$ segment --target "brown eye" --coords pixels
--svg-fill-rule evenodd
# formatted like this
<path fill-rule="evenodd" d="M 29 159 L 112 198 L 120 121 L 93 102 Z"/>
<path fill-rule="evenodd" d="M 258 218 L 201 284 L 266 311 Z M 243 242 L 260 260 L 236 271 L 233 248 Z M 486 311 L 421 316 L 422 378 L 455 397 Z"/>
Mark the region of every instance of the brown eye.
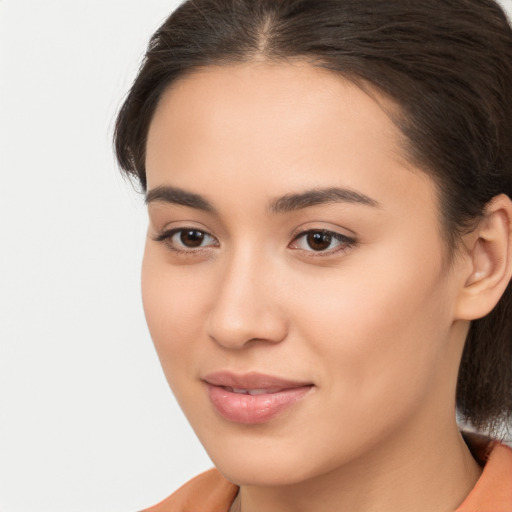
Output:
<path fill-rule="evenodd" d="M 211 235 L 208 232 L 192 228 L 179 228 L 166 231 L 154 237 L 155 241 L 163 243 L 172 251 L 179 253 L 188 253 L 192 254 L 201 250 L 219 246 L 218 241 Z"/>
<path fill-rule="evenodd" d="M 200 247 L 205 239 L 205 233 L 201 231 L 195 230 L 182 230 L 179 237 L 180 241 L 185 247 L 192 248 Z"/>
<path fill-rule="evenodd" d="M 333 238 L 331 234 L 327 232 L 320 232 L 310 231 L 306 236 L 306 241 L 309 247 L 315 251 L 324 251 L 329 248 L 332 242 L 332 238 Z"/>
<path fill-rule="evenodd" d="M 325 230 L 310 230 L 301 233 L 293 240 L 289 247 L 293 249 L 297 249 L 311 253 L 323 253 L 327 256 L 355 245 L 356 241 L 355 239 L 336 232 Z"/>

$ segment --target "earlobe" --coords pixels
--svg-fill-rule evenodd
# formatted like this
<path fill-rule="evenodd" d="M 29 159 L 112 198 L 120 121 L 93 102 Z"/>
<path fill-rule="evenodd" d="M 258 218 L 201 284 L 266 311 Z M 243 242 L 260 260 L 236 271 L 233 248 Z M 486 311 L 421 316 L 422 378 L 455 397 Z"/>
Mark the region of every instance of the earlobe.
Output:
<path fill-rule="evenodd" d="M 487 205 L 482 218 L 469 238 L 471 244 L 468 248 L 469 268 L 469 273 L 466 277 L 458 299 L 456 315 L 457 319 L 466 320 L 473 320 L 483 317 L 493 309 L 503 294 L 511 278 L 512 272 L 512 202 L 507 195 L 502 194 L 492 199 Z"/>

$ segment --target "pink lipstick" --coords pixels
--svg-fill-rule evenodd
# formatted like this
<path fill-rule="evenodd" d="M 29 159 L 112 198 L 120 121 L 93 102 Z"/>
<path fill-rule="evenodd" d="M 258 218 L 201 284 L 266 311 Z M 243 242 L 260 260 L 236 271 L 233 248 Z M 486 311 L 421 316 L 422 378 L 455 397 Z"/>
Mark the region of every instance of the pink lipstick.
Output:
<path fill-rule="evenodd" d="M 219 414 L 228 421 L 245 424 L 257 424 L 269 421 L 307 395 L 314 387 L 312 383 L 291 381 L 263 374 L 253 373 L 238 375 L 228 372 L 217 372 L 208 375 L 203 379 L 206 385 L 211 403 Z"/>

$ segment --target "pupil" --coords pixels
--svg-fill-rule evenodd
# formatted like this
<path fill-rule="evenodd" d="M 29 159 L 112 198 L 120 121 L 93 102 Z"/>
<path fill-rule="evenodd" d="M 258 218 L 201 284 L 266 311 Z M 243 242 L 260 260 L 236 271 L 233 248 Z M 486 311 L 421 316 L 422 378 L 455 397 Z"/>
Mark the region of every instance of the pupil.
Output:
<path fill-rule="evenodd" d="M 318 232 L 315 232 L 308 234 L 307 239 L 308 244 L 314 251 L 319 251 L 327 249 L 330 245 L 332 240 L 332 236 L 326 233 Z"/>
<path fill-rule="evenodd" d="M 188 247 L 196 247 L 200 246 L 204 239 L 204 235 L 201 231 L 191 230 L 183 231 L 180 236 L 180 239 L 183 244 Z"/>

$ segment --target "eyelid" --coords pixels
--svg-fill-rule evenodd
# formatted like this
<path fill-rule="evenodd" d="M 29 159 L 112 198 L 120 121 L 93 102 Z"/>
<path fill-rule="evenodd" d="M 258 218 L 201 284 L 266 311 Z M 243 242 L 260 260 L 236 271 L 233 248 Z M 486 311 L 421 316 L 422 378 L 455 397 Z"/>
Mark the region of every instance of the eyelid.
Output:
<path fill-rule="evenodd" d="M 150 220 L 149 227 L 151 232 L 156 233 L 150 235 L 153 240 L 158 241 L 162 241 L 171 236 L 177 232 L 191 230 L 200 232 L 210 236 L 217 240 L 217 237 L 213 235 L 211 231 L 204 224 L 193 219 L 183 219 L 170 221 L 168 218 L 166 223 L 163 219 L 156 218 L 152 219 L 150 215 Z"/>
<path fill-rule="evenodd" d="M 356 232 L 343 225 L 324 220 L 319 219 L 317 220 L 307 221 L 302 223 L 291 231 L 291 238 L 295 238 L 307 232 L 313 231 L 320 232 L 326 232 L 342 236 L 347 238 L 354 239 L 358 238 Z"/>

